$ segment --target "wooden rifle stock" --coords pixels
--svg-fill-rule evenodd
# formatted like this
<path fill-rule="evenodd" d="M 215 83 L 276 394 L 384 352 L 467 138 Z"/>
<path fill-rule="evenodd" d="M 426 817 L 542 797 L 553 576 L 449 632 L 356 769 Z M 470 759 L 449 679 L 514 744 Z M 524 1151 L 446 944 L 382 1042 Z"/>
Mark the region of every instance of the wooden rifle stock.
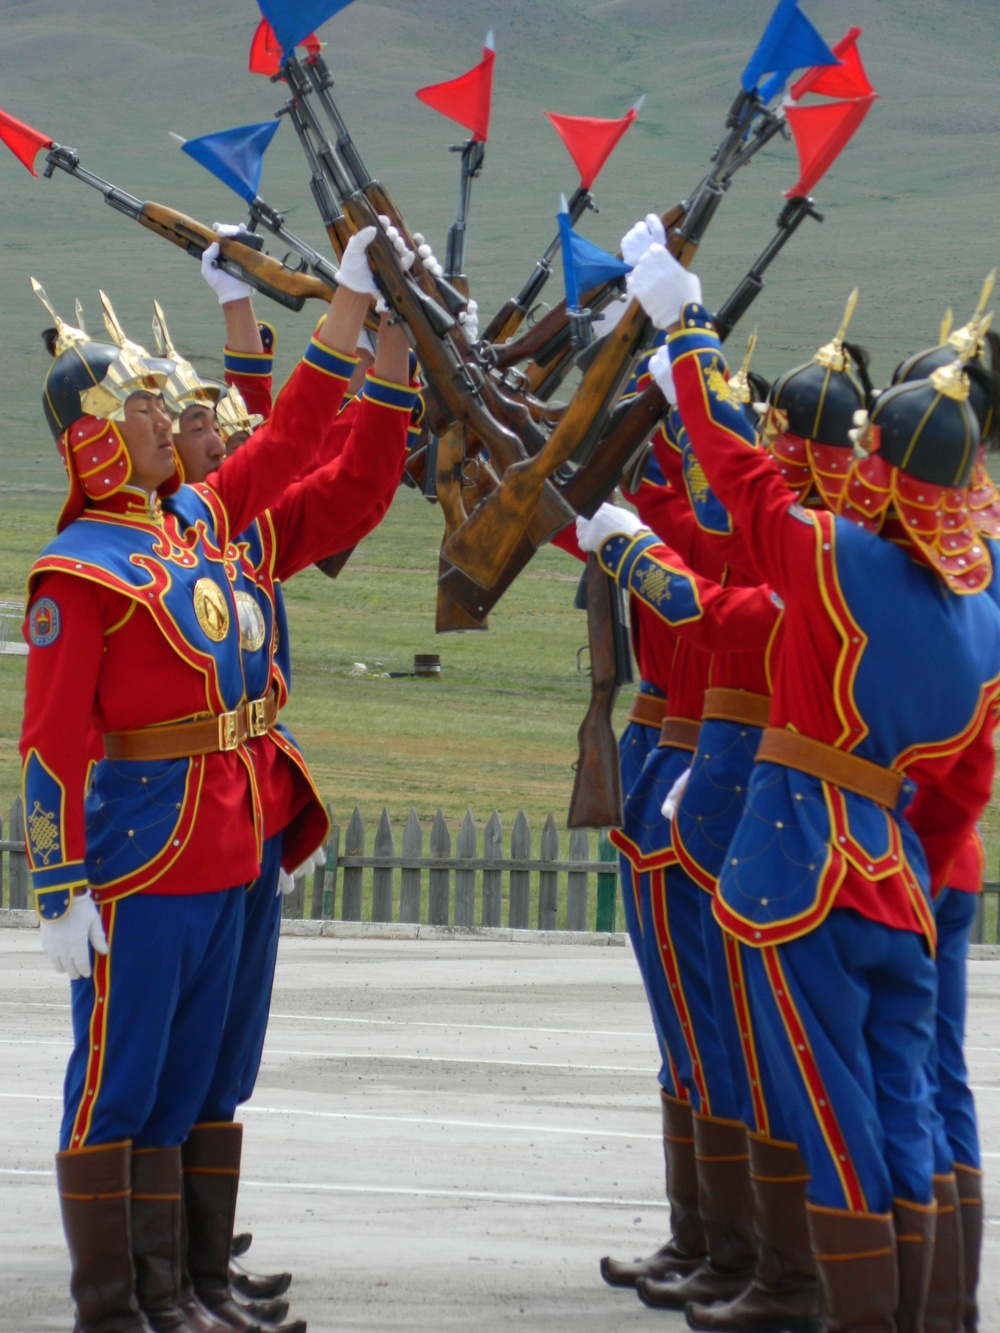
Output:
<path fill-rule="evenodd" d="M 335 579 L 343 569 L 356 547 L 352 547 L 315 562 L 317 568 L 329 578 Z"/>
<path fill-rule="evenodd" d="M 579 752 L 567 823 L 568 828 L 588 827 L 597 828 L 620 827 L 624 819 L 619 753 L 612 725 L 612 716 L 620 680 L 617 658 L 613 604 L 618 588 L 601 567 L 596 554 L 587 556 L 586 593 L 592 693 L 589 706 L 578 732 Z"/>
<path fill-rule="evenodd" d="M 465 433 L 461 426 L 455 425 L 439 438 L 437 450 L 436 494 L 445 518 L 445 531 L 443 541 L 465 521 L 466 515 L 462 494 L 464 481 Z M 449 596 L 439 577 L 435 628 L 437 633 L 488 629 L 485 619 L 474 618 Z"/>
<path fill-rule="evenodd" d="M 529 534 L 541 489 L 550 476 L 569 458 L 592 431 L 619 392 L 636 354 L 641 350 L 651 326 L 642 306 L 635 300 L 589 366 L 569 406 L 539 454 L 506 469 L 498 492 L 479 508 L 443 547 L 446 558 L 487 589 L 493 587 L 526 530 Z"/>
<path fill-rule="evenodd" d="M 287 267 L 273 257 L 235 238 L 221 238 L 211 228 L 172 209 L 154 202 L 145 202 L 138 220 L 142 226 L 190 253 L 200 254 L 212 244 L 219 241 L 221 256 L 239 269 L 247 282 L 264 295 L 294 309 L 301 309 L 306 299 L 318 299 L 329 303 L 334 290 L 317 277 Z"/>

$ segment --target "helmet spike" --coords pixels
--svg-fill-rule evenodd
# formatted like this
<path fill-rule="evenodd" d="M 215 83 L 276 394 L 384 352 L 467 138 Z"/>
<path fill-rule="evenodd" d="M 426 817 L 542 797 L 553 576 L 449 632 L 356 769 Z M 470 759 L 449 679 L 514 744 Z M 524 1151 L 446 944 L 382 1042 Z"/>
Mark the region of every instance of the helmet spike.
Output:
<path fill-rule="evenodd" d="M 103 290 L 99 290 L 99 296 L 104 316 L 105 326 L 113 342 L 124 351 L 141 358 L 148 358 L 148 352 L 140 345 L 129 339 L 107 295 Z"/>
<path fill-rule="evenodd" d="M 729 380 L 729 389 L 733 398 L 742 403 L 748 403 L 752 401 L 752 395 L 748 375 L 750 364 L 758 339 L 758 327 L 755 327 L 749 337 L 745 354 L 741 367 Z"/>
<path fill-rule="evenodd" d="M 84 320 L 84 314 L 82 304 L 78 298 L 75 299 L 75 313 L 78 323 L 78 327 L 84 332 L 86 332 Z"/>
<path fill-rule="evenodd" d="M 939 335 L 939 345 L 943 347 L 947 345 L 949 336 L 952 330 L 954 318 L 952 310 L 950 306 L 946 311 L 941 323 Z"/>
<path fill-rule="evenodd" d="M 849 295 L 840 326 L 832 341 L 820 348 L 813 360 L 825 368 L 840 371 L 847 369 L 848 358 L 844 350 L 844 339 L 859 298 L 859 289 L 855 287 Z"/>
<path fill-rule="evenodd" d="M 158 301 L 154 299 L 154 318 L 153 327 L 157 345 L 162 355 L 174 360 L 181 360 L 172 342 L 163 310 Z"/>
<path fill-rule="evenodd" d="M 982 287 L 979 300 L 971 318 L 967 324 L 951 333 L 947 340 L 947 346 L 957 353 L 964 363 L 981 351 L 982 339 L 988 325 L 980 328 L 985 309 L 995 286 L 997 271 L 995 267 L 987 276 Z"/>
<path fill-rule="evenodd" d="M 90 341 L 83 327 L 76 328 L 64 321 L 51 303 L 43 286 L 32 276 L 30 280 L 32 288 L 35 294 L 49 313 L 56 331 L 56 340 L 54 355 L 58 356 L 70 346 Z M 78 311 L 78 320 L 82 312 Z"/>

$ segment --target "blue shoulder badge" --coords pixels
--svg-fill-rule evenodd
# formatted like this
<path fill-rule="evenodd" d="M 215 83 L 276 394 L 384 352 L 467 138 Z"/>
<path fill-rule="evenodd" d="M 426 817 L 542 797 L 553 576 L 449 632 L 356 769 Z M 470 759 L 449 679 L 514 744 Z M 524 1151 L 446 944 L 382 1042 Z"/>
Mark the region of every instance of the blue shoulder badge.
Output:
<path fill-rule="evenodd" d="M 61 628 L 61 615 L 57 605 L 50 597 L 42 597 L 32 605 L 28 619 L 28 629 L 30 641 L 34 646 L 41 647 L 48 646 L 58 639 Z"/>

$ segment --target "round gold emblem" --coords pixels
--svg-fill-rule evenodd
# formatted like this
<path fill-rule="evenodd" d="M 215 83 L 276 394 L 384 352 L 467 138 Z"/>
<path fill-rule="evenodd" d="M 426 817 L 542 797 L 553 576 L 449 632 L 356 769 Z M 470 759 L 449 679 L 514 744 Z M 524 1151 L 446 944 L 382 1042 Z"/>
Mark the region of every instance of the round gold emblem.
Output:
<path fill-rule="evenodd" d="M 265 642 L 266 628 L 264 618 L 258 603 L 251 595 L 239 589 L 235 594 L 240 631 L 240 642 L 242 650 L 253 652 L 261 648 Z"/>
<path fill-rule="evenodd" d="M 196 582 L 193 595 L 195 615 L 200 626 L 208 638 L 215 642 L 221 642 L 226 636 L 229 626 L 229 610 L 224 592 L 213 580 L 203 576 Z"/>

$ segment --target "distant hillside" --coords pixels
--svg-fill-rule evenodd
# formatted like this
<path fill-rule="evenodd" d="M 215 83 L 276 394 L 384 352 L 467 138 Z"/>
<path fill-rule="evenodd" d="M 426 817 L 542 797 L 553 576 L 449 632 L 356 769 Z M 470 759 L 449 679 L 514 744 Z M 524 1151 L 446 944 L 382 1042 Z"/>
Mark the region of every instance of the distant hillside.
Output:
<path fill-rule="evenodd" d="M 442 248 L 457 196 L 457 159 L 446 150 L 463 132 L 413 100 L 416 87 L 459 73 L 475 61 L 488 25 L 495 27 L 498 51 L 493 120 L 484 173 L 474 188 L 467 257 L 473 289 L 486 315 L 519 284 L 552 235 L 559 192 L 575 185 L 573 166 L 541 110 L 614 116 L 646 92 L 645 109 L 597 183 L 600 214 L 585 221 L 585 233 L 611 249 L 635 217 L 682 197 L 698 179 L 717 140 L 739 75 L 772 7 L 756 0 L 494 0 L 357 0 L 323 29 L 343 111 L 369 166 L 389 186 L 411 221 Z M 860 49 L 882 100 L 816 194 L 826 223 L 806 226 L 776 268 L 752 316 L 760 325 L 760 369 L 771 373 L 809 354 L 832 333 L 853 284 L 863 292 L 852 332 L 874 352 L 876 379 L 885 378 L 900 355 L 931 340 L 947 304 L 963 319 L 987 270 L 1000 260 L 997 214 L 1000 131 L 996 99 L 996 0 L 803 0 L 803 7 L 832 43 L 851 22 L 866 27 Z M 238 199 L 177 151 L 166 131 L 193 135 L 271 116 L 281 100 L 279 88 L 246 73 L 246 54 L 259 11 L 249 0 L 0 0 L 0 106 L 78 150 L 86 166 L 139 196 L 165 202 L 208 222 L 241 217 Z M 222 321 L 191 260 L 109 210 L 95 193 L 63 177 L 35 181 L 0 149 L 0 483 L 61 484 L 61 472 L 37 404 L 47 361 L 38 337 L 45 315 L 29 290 L 28 274 L 35 274 L 67 315 L 79 295 L 92 328 L 98 327 L 96 290 L 105 287 L 134 337 L 147 337 L 154 295 L 164 303 L 176 341 L 207 364 L 218 363 Z M 737 180 L 697 263 L 709 303 L 721 302 L 766 241 L 797 164 L 791 144 L 779 144 Z M 283 126 L 268 155 L 261 191 L 317 246 L 324 241 L 308 191 L 305 165 L 289 126 Z M 279 366 L 286 372 L 303 343 L 310 320 L 260 305 L 280 330 Z"/>

